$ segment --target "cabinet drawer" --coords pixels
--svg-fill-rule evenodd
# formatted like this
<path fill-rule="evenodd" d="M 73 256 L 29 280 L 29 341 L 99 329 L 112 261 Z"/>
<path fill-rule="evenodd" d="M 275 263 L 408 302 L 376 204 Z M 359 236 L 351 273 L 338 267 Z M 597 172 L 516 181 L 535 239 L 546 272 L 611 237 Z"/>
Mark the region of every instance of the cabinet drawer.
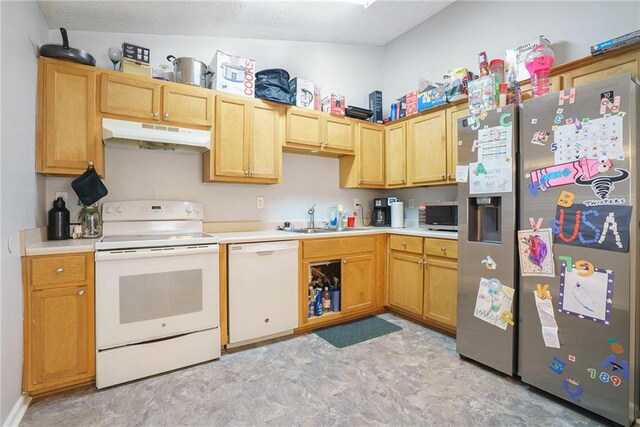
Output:
<path fill-rule="evenodd" d="M 31 258 L 31 283 L 34 288 L 38 288 L 65 283 L 71 283 L 85 282 L 87 273 L 86 270 L 86 257 L 81 253 L 76 255 L 70 255 L 51 257 Z"/>
<path fill-rule="evenodd" d="M 341 238 L 323 239 L 303 241 L 303 258 L 317 258 L 322 257 L 337 258 L 345 255 L 375 251 L 375 236 L 367 236 L 365 237 L 351 237 Z"/>
<path fill-rule="evenodd" d="M 390 242 L 389 240 L 390 249 L 399 251 L 410 252 L 421 254 L 423 253 L 423 238 L 421 237 L 400 235 L 390 235 Z"/>
<path fill-rule="evenodd" d="M 426 238 L 425 241 L 425 252 L 427 255 L 444 257 L 448 258 L 457 259 L 457 240 L 436 239 Z"/>

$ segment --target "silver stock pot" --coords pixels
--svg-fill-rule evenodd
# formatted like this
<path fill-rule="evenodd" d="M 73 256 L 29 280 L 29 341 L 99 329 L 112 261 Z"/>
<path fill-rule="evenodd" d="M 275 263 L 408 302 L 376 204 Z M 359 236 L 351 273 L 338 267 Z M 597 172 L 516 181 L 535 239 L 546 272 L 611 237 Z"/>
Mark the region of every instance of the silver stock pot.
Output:
<path fill-rule="evenodd" d="M 187 57 L 181 57 L 177 58 L 172 55 L 167 56 L 167 60 L 173 64 L 175 79 L 176 82 L 201 87 L 206 87 L 206 77 L 209 72 L 206 64 L 193 58 Z"/>

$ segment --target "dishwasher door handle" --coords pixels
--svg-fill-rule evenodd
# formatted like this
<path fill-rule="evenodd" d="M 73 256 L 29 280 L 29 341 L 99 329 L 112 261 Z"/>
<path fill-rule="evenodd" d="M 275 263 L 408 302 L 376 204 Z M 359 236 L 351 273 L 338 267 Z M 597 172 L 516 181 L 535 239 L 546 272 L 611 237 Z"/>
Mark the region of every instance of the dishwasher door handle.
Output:
<path fill-rule="evenodd" d="M 273 254 L 277 252 L 274 250 L 270 250 L 268 251 L 259 251 L 255 252 L 257 255 L 262 256 L 268 256 Z"/>

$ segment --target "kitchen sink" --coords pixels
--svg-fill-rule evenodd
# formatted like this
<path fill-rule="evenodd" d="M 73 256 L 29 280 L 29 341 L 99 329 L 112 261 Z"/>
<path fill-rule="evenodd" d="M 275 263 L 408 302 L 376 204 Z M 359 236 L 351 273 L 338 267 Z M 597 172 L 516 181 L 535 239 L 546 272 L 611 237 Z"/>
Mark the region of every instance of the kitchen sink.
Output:
<path fill-rule="evenodd" d="M 287 231 L 304 234 L 325 233 L 338 232 L 342 233 L 343 232 L 363 230 L 366 228 L 347 228 L 349 227 L 339 230 L 335 229 L 323 228 L 305 228 L 289 230 L 284 230 Z"/>

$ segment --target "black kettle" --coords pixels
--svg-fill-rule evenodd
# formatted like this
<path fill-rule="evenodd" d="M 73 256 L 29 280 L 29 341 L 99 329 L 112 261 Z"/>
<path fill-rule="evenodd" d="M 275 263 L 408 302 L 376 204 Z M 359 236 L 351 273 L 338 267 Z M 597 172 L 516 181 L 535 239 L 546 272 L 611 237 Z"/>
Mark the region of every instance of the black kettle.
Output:
<path fill-rule="evenodd" d="M 53 208 L 48 213 L 48 240 L 61 240 L 70 238 L 70 211 L 65 207 L 65 203 L 63 197 L 58 197 L 53 203 Z"/>

